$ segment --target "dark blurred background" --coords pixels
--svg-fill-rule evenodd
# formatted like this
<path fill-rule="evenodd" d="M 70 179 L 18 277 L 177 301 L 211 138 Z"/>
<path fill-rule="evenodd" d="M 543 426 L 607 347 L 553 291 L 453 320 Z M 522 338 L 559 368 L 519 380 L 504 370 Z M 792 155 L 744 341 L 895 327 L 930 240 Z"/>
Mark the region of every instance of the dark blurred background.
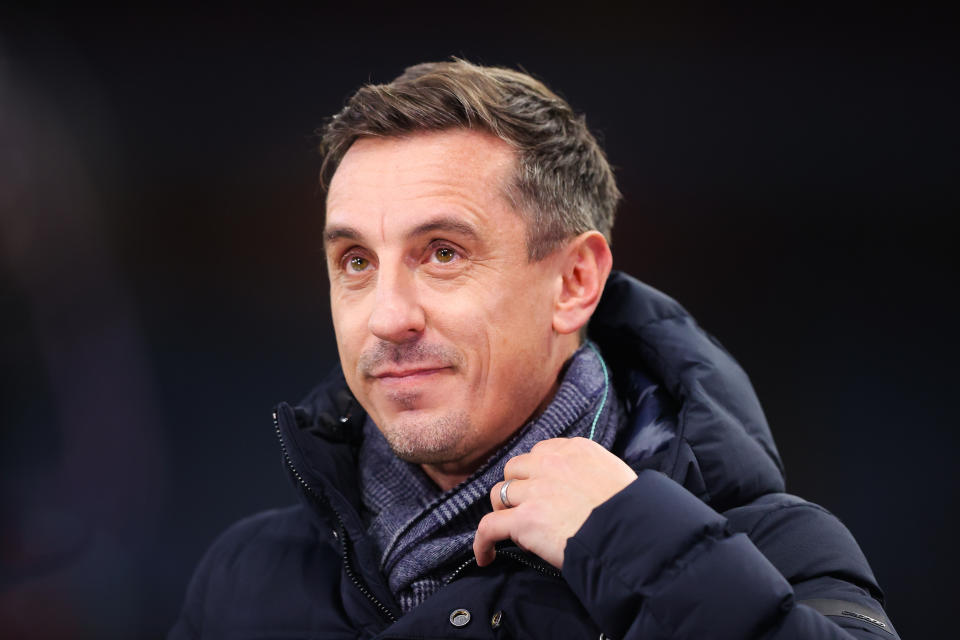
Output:
<path fill-rule="evenodd" d="M 678 297 L 743 364 L 757 388 L 786 463 L 789 490 L 828 507 L 854 531 L 888 596 L 888 612 L 904 638 L 934 637 L 955 607 L 957 554 L 951 523 L 958 501 L 956 390 L 958 379 L 956 236 L 951 223 L 958 210 L 956 21 L 926 8 L 706 10 L 591 3 L 573 12 L 494 4 L 297 9 L 277 3 L 217 9 L 112 10 L 45 6 L 0 9 L 0 465 L 0 636 L 14 638 L 159 638 L 173 622 L 193 567 L 216 534 L 247 513 L 296 500 L 282 469 L 269 413 L 277 401 L 299 399 L 335 359 L 321 249 L 321 205 L 312 133 L 362 81 L 388 81 L 409 64 L 456 55 L 487 64 L 521 65 L 564 94 L 603 139 L 625 195 L 614 238 L 615 265 Z"/>

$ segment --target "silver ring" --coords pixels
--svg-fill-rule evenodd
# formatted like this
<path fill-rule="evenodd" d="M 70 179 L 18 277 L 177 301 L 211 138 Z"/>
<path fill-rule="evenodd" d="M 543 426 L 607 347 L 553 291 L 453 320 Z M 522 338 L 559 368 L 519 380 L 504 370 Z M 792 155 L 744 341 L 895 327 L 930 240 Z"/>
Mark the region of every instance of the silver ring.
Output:
<path fill-rule="evenodd" d="M 500 490 L 500 499 L 502 504 L 507 508 L 512 508 L 513 506 L 509 501 L 507 492 L 510 484 L 514 479 L 512 478 L 505 481 Z"/>

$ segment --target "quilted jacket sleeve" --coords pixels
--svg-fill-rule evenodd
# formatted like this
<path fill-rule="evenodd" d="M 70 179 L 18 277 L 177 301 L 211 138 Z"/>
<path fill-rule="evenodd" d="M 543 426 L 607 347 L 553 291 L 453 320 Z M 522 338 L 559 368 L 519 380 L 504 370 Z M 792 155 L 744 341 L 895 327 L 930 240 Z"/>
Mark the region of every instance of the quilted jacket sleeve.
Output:
<path fill-rule="evenodd" d="M 562 573 L 567 581 L 606 635 L 616 639 L 703 638 L 783 640 L 794 639 L 898 639 L 876 598 L 881 596 L 865 559 L 847 529 L 825 510 L 795 498 L 776 504 L 763 504 L 730 517 L 749 524 L 749 532 L 735 532 L 727 516 L 718 513 L 664 475 L 650 470 L 641 472 L 635 482 L 595 510 L 574 537 L 568 539 Z"/>

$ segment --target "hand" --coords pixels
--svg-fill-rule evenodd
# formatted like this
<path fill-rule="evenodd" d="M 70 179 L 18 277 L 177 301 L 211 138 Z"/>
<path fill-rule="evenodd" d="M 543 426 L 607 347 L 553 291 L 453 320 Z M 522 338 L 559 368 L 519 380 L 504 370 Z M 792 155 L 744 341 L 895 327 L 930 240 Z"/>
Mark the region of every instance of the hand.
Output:
<path fill-rule="evenodd" d="M 558 569 L 562 568 L 566 541 L 577 532 L 594 509 L 631 483 L 638 476 L 627 464 L 598 444 L 585 438 L 555 438 L 537 443 L 529 453 L 516 456 L 508 461 L 504 470 L 505 481 L 510 479 L 507 495 L 511 508 L 506 507 L 500 500 L 500 490 L 505 482 L 498 482 L 491 490 L 490 497 L 494 510 L 480 521 L 474 542 L 474 551 L 479 567 L 491 563 L 495 556 L 494 542 L 510 538 L 522 549 L 535 553 Z"/>

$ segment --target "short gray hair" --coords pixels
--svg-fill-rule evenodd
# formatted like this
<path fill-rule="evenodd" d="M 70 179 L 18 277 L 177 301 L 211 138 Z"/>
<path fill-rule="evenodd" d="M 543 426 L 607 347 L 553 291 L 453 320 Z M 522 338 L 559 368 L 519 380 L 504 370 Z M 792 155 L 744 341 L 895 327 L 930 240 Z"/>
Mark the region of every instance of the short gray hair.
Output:
<path fill-rule="evenodd" d="M 517 168 L 506 194 L 516 209 L 528 218 L 527 250 L 531 262 L 547 256 L 569 238 L 589 230 L 598 230 L 610 241 L 616 207 L 621 197 L 605 154 L 588 129 L 583 116 L 575 114 L 568 103 L 528 74 L 506 68 L 479 66 L 460 59 L 414 65 L 388 84 L 365 85 L 350 97 L 343 109 L 331 118 L 320 131 L 321 184 L 325 190 L 348 149 L 360 137 L 398 137 L 417 132 L 460 128 L 484 130 L 500 138 L 517 151 Z"/>

